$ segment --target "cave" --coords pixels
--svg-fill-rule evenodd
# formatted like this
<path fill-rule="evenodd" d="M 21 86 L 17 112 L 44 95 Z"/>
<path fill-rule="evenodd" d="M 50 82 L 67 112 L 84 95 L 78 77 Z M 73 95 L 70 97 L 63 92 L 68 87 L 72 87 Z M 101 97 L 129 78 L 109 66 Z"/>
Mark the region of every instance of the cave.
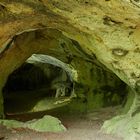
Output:
<path fill-rule="evenodd" d="M 101 67 L 94 65 L 93 64 L 90 70 L 90 75 L 92 79 L 90 85 L 87 84 L 85 80 L 85 84 L 80 81 L 77 82 L 72 79 L 72 75 L 70 75 L 70 72 L 66 71 L 66 64 L 62 62 L 57 59 L 47 55 L 41 55 L 43 54 L 38 55 L 34 54 L 23 63 L 19 68 L 15 70 L 9 75 L 6 83 L 3 89 L 4 105 L 5 113 L 7 118 L 11 118 L 17 115 L 31 114 L 37 112 L 41 114 L 43 112 L 47 112 L 54 111 L 60 114 L 60 112 L 72 114 L 73 113 L 77 114 L 81 113 L 85 113 L 96 110 L 102 108 L 119 106 L 124 108 L 127 98 L 128 88 L 126 84 L 117 77 L 117 76 Z M 37 59 L 39 55 L 39 58 L 46 58 L 42 61 L 38 60 L 36 62 L 35 56 Z M 76 95 L 71 98 L 72 91 Z M 60 103 L 55 106 L 54 104 L 59 101 Z M 44 102 L 44 105 L 40 103 Z M 53 62 L 55 59 L 55 63 Z M 38 104 L 42 105 L 40 106 Z"/>
<path fill-rule="evenodd" d="M 140 28 L 139 24 L 140 20 L 139 16 L 140 4 L 139 0 L 61 0 L 24 0 L 20 1 L 16 0 L 1 0 L 0 5 L 0 96 L 0 139 L 6 138 L 8 134 L 4 135 L 3 126 L 8 128 L 9 133 L 13 136 L 12 132 L 9 127 L 13 129 L 19 134 L 18 130 L 21 128 L 42 132 L 46 134 L 43 139 L 49 139 L 49 134 L 45 132 L 66 131 L 59 138 L 64 134 L 67 136 L 63 139 L 75 138 L 88 139 L 88 135 L 91 139 L 98 137 L 97 132 L 93 133 L 96 128 L 101 131 L 101 139 L 112 139 L 110 134 L 114 134 L 117 138 L 113 137 L 113 139 L 119 140 L 123 138 L 126 140 L 139 140 L 140 138 L 140 47 Z M 61 79 L 63 74 L 66 79 L 60 81 L 56 87 L 55 78 L 57 76 Z M 31 139 L 24 133 L 23 139 Z M 86 131 L 87 137 L 81 134 Z M 50 138 L 56 139 L 52 133 Z M 69 134 L 73 131 L 74 132 L 69 138 Z M 107 138 L 103 133 L 108 134 Z M 15 139 L 19 139 L 16 134 Z M 29 116 L 33 116 L 31 120 Z M 37 116 L 42 113 L 42 116 Z"/>
<path fill-rule="evenodd" d="M 107 115 L 103 115 L 102 121 L 109 119 L 115 115 L 120 113 L 122 114 L 127 113 L 130 108 L 132 101 L 128 100 L 129 96 L 130 98 L 129 92 L 131 91 L 127 84 L 103 64 L 100 62 L 94 53 L 88 54 L 81 46 L 79 42 L 71 38 L 64 35 L 60 31 L 53 29 L 49 29 L 45 30 L 41 30 L 23 33 L 15 37 L 13 41 L 9 44 L 14 48 L 15 43 L 23 44 L 19 40 L 26 42 L 26 39 L 30 38 L 26 35 L 32 36 L 42 40 L 43 45 L 38 42 L 35 46 L 33 41 L 34 50 L 30 49 L 28 41 L 24 48 L 25 54 L 23 52 L 23 48 L 15 50 L 11 53 L 15 53 L 14 51 L 22 51 L 18 54 L 24 54 L 18 56 L 19 60 L 15 54 L 10 60 L 12 63 L 8 64 L 9 68 L 3 71 L 5 78 L 3 81 L 3 86 L 2 90 L 4 103 L 3 110 L 5 117 L 5 121 L 14 120 L 13 122 L 5 122 L 5 125 L 16 127 L 20 122 L 15 121 L 21 121 L 27 123 L 27 128 L 40 131 L 43 129 L 42 123 L 35 127 L 31 122 L 40 119 L 41 117 L 45 118 L 46 115 L 50 115 L 60 119 L 65 125 L 65 116 L 70 116 L 80 118 L 86 117 L 86 122 L 90 114 L 97 114 L 92 116 L 91 120 L 98 114 L 108 112 Z M 57 124 L 52 124 L 49 126 L 53 126 L 50 131 L 54 131 L 53 129 Z M 51 47 L 49 49 L 46 47 L 48 44 L 48 42 Z M 42 120 L 44 124 L 44 122 L 51 123 L 47 120 Z M 64 128 L 59 126 L 57 129 L 60 130 Z M 3 61 L 3 66 L 6 66 L 4 62 Z M 38 52 L 38 47 L 40 49 Z M 105 112 L 101 110 L 106 110 Z M 56 121 L 51 121 L 53 123 Z M 85 121 L 79 120 L 83 122 Z M 49 130 L 47 127 L 47 131 Z M 67 127 L 67 121 L 66 124 Z"/>
<path fill-rule="evenodd" d="M 66 98 L 70 97 L 73 89 L 73 81 L 69 79 L 71 79 L 69 74 L 62 68 L 58 66 L 51 64 L 47 63 L 35 62 L 33 63 L 28 61 L 24 62 L 21 66 L 10 74 L 5 85 L 3 89 L 4 105 L 5 110 L 5 114 L 10 115 L 24 114 L 34 112 L 39 112 L 54 109 L 55 107 L 52 102 L 56 103 L 59 97 L 60 100 L 60 98 L 64 100 L 65 96 Z M 43 110 L 41 110 L 41 108 L 37 111 L 33 109 L 39 101 L 43 101 L 46 99 L 46 104 L 43 105 L 47 107 Z M 56 61 L 58 61 L 59 62 L 60 61 L 56 59 Z M 47 102 L 50 102 L 50 104 L 48 103 Z"/>

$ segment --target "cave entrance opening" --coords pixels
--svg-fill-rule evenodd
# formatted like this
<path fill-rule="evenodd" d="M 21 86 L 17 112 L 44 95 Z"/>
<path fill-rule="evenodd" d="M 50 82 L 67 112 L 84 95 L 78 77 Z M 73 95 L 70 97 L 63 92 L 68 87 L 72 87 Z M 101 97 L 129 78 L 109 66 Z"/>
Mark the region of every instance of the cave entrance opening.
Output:
<path fill-rule="evenodd" d="M 4 88 L 3 87 L 4 104 L 5 114 L 10 115 L 23 114 L 36 112 L 40 112 L 57 108 L 69 103 L 71 101 L 71 97 L 73 90 L 73 83 L 70 69 L 69 68 L 68 69 L 66 64 L 53 57 L 52 57 L 45 55 L 40 55 L 37 58 L 34 54 L 16 70 L 10 74 Z"/>

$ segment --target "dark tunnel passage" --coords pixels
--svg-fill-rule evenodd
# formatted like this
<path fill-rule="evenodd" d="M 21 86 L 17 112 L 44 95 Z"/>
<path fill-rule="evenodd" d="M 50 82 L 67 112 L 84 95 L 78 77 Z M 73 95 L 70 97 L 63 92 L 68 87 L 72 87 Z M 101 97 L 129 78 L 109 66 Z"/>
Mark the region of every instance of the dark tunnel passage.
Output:
<path fill-rule="evenodd" d="M 4 88 L 3 87 L 4 102 L 5 114 L 9 115 L 10 114 L 22 114 L 31 112 L 42 111 L 50 110 L 55 108 L 56 110 L 62 107 L 67 109 L 64 110 L 67 111 L 80 113 L 86 112 L 90 110 L 98 109 L 103 107 L 116 106 L 120 105 L 123 106 L 125 105 L 127 97 L 127 85 L 123 82 L 116 76 L 112 73 L 106 71 L 100 68 L 95 66 L 90 70 L 91 74 L 91 81 L 92 83 L 90 87 L 86 82 L 85 85 L 79 81 L 80 82 L 73 82 L 67 72 L 62 68 L 55 66 L 51 64 L 41 63 L 34 64 L 25 62 L 21 67 L 16 70 L 9 76 L 6 84 Z M 77 96 L 71 100 L 69 100 L 73 91 Z M 66 97 L 67 104 L 63 104 L 63 101 L 61 107 L 61 99 L 65 100 Z M 41 109 L 33 109 L 37 107 Z"/>
<path fill-rule="evenodd" d="M 24 63 L 21 67 L 16 70 L 10 75 L 9 76 L 6 84 L 3 90 L 4 101 L 5 113 L 9 114 L 14 113 L 22 113 L 27 112 L 33 108 L 39 101 L 44 99 L 45 98 L 49 99 L 48 100 L 61 98 L 70 96 L 72 89 L 73 83 L 70 81 L 66 71 L 65 72 L 62 68 L 49 64 L 45 64 L 41 63 L 37 66 L 33 64 L 28 63 Z"/>
<path fill-rule="evenodd" d="M 10 92 L 25 91 L 39 88 L 44 85 L 46 85 L 46 86 L 50 83 L 47 83 L 47 79 L 48 80 L 44 73 L 39 67 L 35 66 L 32 64 L 28 63 L 24 63 L 21 67 L 14 71 L 8 78 L 8 80 L 4 88 L 4 93 L 6 92 Z"/>

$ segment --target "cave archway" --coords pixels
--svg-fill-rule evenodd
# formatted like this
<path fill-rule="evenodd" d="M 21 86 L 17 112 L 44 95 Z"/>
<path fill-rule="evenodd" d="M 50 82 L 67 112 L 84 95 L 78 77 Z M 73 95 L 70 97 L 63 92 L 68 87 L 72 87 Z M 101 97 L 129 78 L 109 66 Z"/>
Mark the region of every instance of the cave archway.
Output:
<path fill-rule="evenodd" d="M 83 50 L 83 49 L 77 41 L 69 38 L 67 36 L 63 35 L 61 31 L 56 30 L 52 29 L 48 29 L 46 30 L 39 30 L 31 32 L 26 32 L 17 36 L 12 44 L 13 50 L 9 52 L 11 53 L 10 58 L 5 58 L 6 60 L 10 60 L 9 71 L 5 74 L 6 76 L 18 67 L 27 60 L 28 63 L 33 64 L 38 64 L 38 62 L 45 63 L 49 63 L 56 66 L 61 67 L 65 71 L 66 71 L 71 81 L 76 81 L 75 92 L 77 94 L 77 98 L 73 104 L 69 107 L 73 109 L 77 112 L 84 112 L 88 110 L 93 110 L 94 108 L 107 107 L 105 106 L 117 105 L 122 103 L 125 97 L 125 85 L 119 78 L 112 73 L 102 64 L 99 61 L 94 54 L 89 54 Z M 46 110 L 39 107 L 42 102 L 36 105 L 38 108 L 32 109 L 35 111 Z M 52 54 L 53 57 L 48 56 L 43 54 Z M 55 55 L 59 60 L 59 57 L 61 61 L 54 59 Z M 43 104 L 46 103 L 46 97 L 43 101 Z M 124 88 L 118 88 L 124 84 Z M 18 56 L 13 55 L 17 52 Z M 33 102 L 34 106 L 36 103 Z M 23 113 L 20 109 L 19 111 Z M 19 61 L 16 59 L 19 58 Z M 62 63 L 64 62 L 69 64 Z M 33 53 L 37 53 L 33 55 Z M 17 48 L 20 47 L 20 49 Z M 5 56 L 8 57 L 8 55 Z M 77 104 L 78 101 L 78 106 Z M 27 108 L 29 107 L 24 107 Z"/>
<path fill-rule="evenodd" d="M 53 57 L 47 55 L 39 54 L 33 54 L 30 58 L 11 74 L 10 74 L 3 90 L 4 100 L 5 113 L 9 115 L 12 114 L 21 114 L 35 112 L 45 111 L 64 106 L 66 106 L 70 103 L 67 110 L 71 110 L 75 112 L 86 112 L 90 110 L 98 109 L 102 107 L 106 107 L 120 105 L 125 104 L 127 93 L 127 88 L 125 83 L 121 81 L 118 77 L 102 68 L 95 65 L 91 67 L 89 73 L 84 73 L 86 78 L 88 78 L 88 75 L 93 76 L 89 78 L 91 79 L 86 79 L 84 82 L 80 81 L 76 82 L 77 75 L 76 71 L 61 61 Z M 72 93 L 76 94 L 75 99 L 70 104 L 71 98 Z M 86 83 L 86 80 L 91 80 L 91 83 Z M 61 91 L 65 91 L 62 93 L 56 93 Z M 81 77 L 83 73 L 81 69 Z M 65 98 L 67 102 L 63 102 Z M 61 104 L 61 99 L 63 100 Z M 59 99 L 59 104 L 57 104 Z M 63 88 L 65 85 L 65 89 Z M 64 95 L 60 95 L 64 93 Z"/>
<path fill-rule="evenodd" d="M 1 32 L 0 31 L 1 42 L 0 40 L 1 48 L 1 53 L 2 51 L 0 62 L 1 73 L 0 77 L 0 86 L 1 90 L 4 85 L 8 75 L 24 61 L 24 59 L 29 57 L 34 52 L 33 47 L 29 47 L 30 41 L 25 41 L 23 37 L 21 42 L 17 43 L 17 47 L 11 48 L 7 45 L 11 42 L 11 38 L 22 33 L 27 31 L 31 31 L 43 28 L 54 28 L 59 30 L 66 34 L 73 39 L 81 43 L 84 50 L 90 54 L 94 53 L 102 63 L 115 73 L 132 88 L 132 96 L 135 94 L 133 103 L 129 111 L 126 115 L 126 121 L 129 122 L 129 126 L 133 126 L 134 132 L 139 132 L 139 127 L 135 123 L 139 122 L 138 117 L 135 116 L 139 114 L 140 102 L 139 104 L 140 92 L 140 76 L 139 71 L 140 67 L 138 63 L 140 59 L 139 50 L 139 35 L 139 1 L 133 0 L 126 0 L 122 1 L 118 0 L 114 1 L 83 1 L 79 0 L 75 1 L 54 1 L 47 1 L 37 1 L 36 2 L 30 1 L 27 5 L 24 1 L 19 2 L 13 1 L 1 2 L 1 9 L 2 13 L 1 15 L 2 23 L 0 28 Z M 0 119 L 3 117 L 3 102 L 2 91 L 0 91 Z M 125 135 L 129 133 L 131 129 L 126 129 Z M 117 124 L 118 129 L 115 129 L 121 133 L 121 130 Z M 93 85 L 86 81 L 85 83 L 89 83 L 86 87 Z M 118 124 L 122 124 L 120 121 L 122 117 L 115 122 L 119 121 Z M 39 45 L 31 44 L 31 46 L 37 46 Z M 117 12 L 113 12 L 115 7 Z M 16 60 L 20 57 L 20 62 Z M 130 134 L 134 136 L 135 133 L 131 133 Z M 33 37 L 34 36 L 30 36 L 32 41 Z M 29 49 L 30 53 L 26 53 Z M 8 64 L 9 62 L 9 66 L 4 64 Z M 83 72 L 80 77 L 84 74 Z M 123 9 L 127 9 L 127 11 Z M 127 119 L 130 117 L 128 121 Z"/>
<path fill-rule="evenodd" d="M 74 85 L 73 72 L 66 64 L 59 60 L 53 57 L 46 55 L 41 55 L 40 53 L 39 57 L 35 57 L 35 55 L 33 55 L 23 63 L 20 67 L 10 74 L 6 83 L 3 89 L 4 103 L 5 112 L 7 115 L 14 114 L 21 114 L 33 112 L 37 112 L 44 111 L 56 108 L 64 105 L 70 102 L 72 95 L 74 91 Z M 39 108 L 37 107 L 41 104 L 43 105 Z M 58 99 L 60 102 L 57 104 Z M 66 98 L 66 103 L 65 101 Z M 62 99 L 62 104 L 61 102 Z"/>

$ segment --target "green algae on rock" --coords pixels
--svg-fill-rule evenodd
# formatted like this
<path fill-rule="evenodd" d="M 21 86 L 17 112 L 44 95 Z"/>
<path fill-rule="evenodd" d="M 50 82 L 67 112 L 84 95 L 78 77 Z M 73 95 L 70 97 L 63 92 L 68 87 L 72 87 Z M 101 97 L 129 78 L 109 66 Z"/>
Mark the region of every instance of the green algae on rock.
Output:
<path fill-rule="evenodd" d="M 39 119 L 35 119 L 30 121 L 24 122 L 22 122 L 14 120 L 0 120 L 0 124 L 7 127 L 8 128 L 26 128 L 37 131 L 38 132 L 59 132 L 66 131 L 66 128 L 62 125 L 60 120 L 54 117 L 47 115 L 46 114 L 43 118 Z"/>

